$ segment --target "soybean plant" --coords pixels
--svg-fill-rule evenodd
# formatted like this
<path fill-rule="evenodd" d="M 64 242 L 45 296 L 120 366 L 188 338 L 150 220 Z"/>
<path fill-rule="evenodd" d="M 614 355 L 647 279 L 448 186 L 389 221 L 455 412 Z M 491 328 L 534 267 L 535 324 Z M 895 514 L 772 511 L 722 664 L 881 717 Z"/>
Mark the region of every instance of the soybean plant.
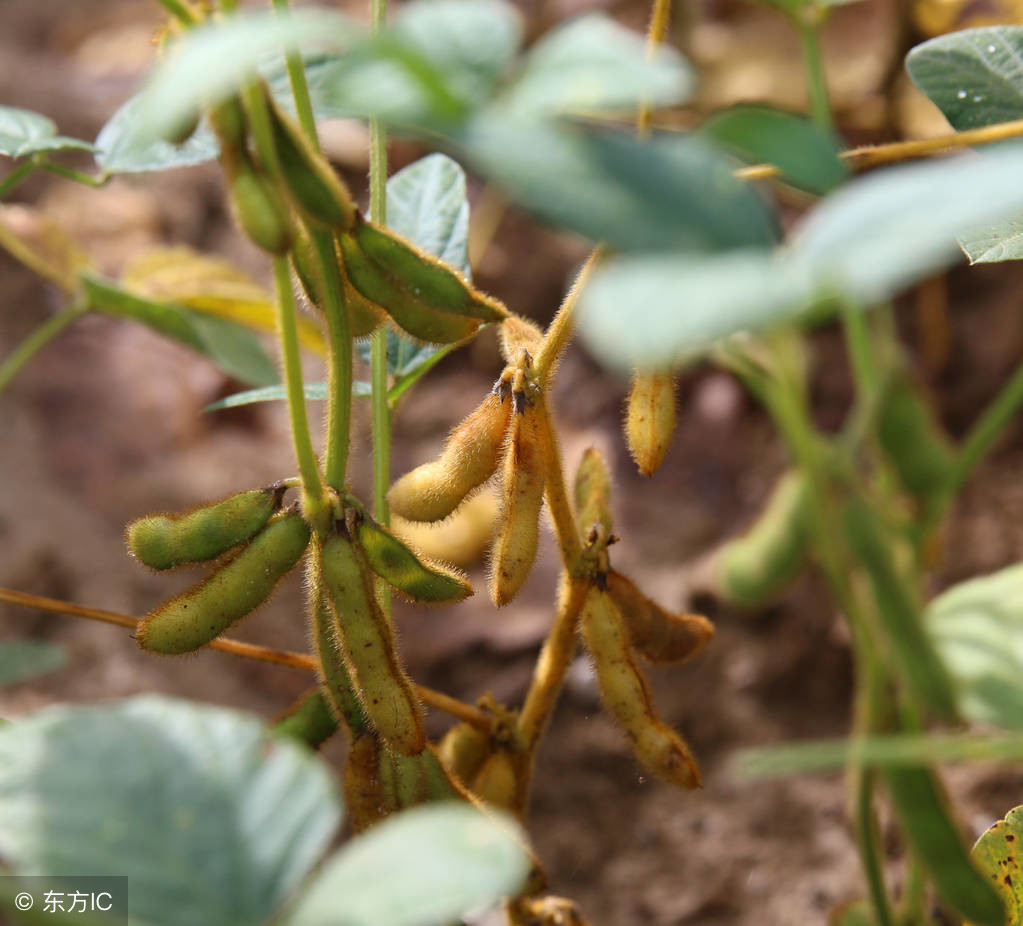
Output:
<path fill-rule="evenodd" d="M 398 810 L 426 802 L 456 800 L 525 816 L 537 748 L 580 640 L 593 661 L 603 701 L 643 768 L 684 789 L 700 785 L 699 767 L 684 737 L 661 719 L 653 702 L 642 663 L 682 662 L 698 654 L 714 636 L 712 623 L 698 614 L 670 614 L 612 566 L 611 478 L 596 450 L 585 453 L 571 493 L 566 483 L 550 398 L 561 354 L 572 332 L 579 291 L 601 254 L 593 254 L 546 332 L 474 287 L 464 276 L 386 227 L 380 203 L 384 175 L 378 159 L 372 178 L 372 217 L 363 215 L 319 148 L 302 67 L 289 67 L 298 125 L 256 76 L 186 120 L 185 130 L 207 121 L 216 134 L 232 210 L 239 227 L 273 262 L 283 367 L 298 474 L 179 515 L 155 514 L 133 522 L 125 535 L 133 556 L 154 570 L 210 562 L 212 571 L 199 584 L 153 609 L 138 626 L 138 645 L 157 654 L 181 654 L 209 645 L 269 597 L 280 580 L 304 562 L 309 634 L 320 683 L 277 724 L 282 733 L 317 746 L 336 730 L 343 730 L 349 745 L 344 787 L 352 825 L 359 832 Z M 422 690 L 407 674 L 391 624 L 390 593 L 433 606 L 461 601 L 474 590 L 457 570 L 428 560 L 389 530 L 389 511 L 413 522 L 436 522 L 453 514 L 482 484 L 497 483 L 501 507 L 494 533 L 489 589 L 495 607 L 511 605 L 535 565 L 545 501 L 557 534 L 563 568 L 553 625 L 521 709 L 483 698 L 475 708 L 435 694 L 427 699 L 461 718 L 438 743 L 426 736 Z M 387 485 L 388 414 L 374 416 L 376 496 L 372 506 L 357 498 L 347 481 L 354 337 L 373 337 L 375 412 L 380 410 L 378 346 L 390 328 L 421 342 L 461 346 L 486 325 L 498 327 L 505 368 L 477 409 L 451 431 L 440 456 Z M 293 276 L 325 322 L 328 373 L 325 458 L 316 458 L 306 415 L 298 349 Z M 641 469 L 653 472 L 666 448 L 665 379 L 658 377 L 633 396 L 629 430 Z M 569 900 L 541 897 L 545 877 L 538 860 L 522 894 L 507 904 L 512 923 L 553 923 L 578 914 Z M 179 22 L 186 34 L 203 17 Z"/>

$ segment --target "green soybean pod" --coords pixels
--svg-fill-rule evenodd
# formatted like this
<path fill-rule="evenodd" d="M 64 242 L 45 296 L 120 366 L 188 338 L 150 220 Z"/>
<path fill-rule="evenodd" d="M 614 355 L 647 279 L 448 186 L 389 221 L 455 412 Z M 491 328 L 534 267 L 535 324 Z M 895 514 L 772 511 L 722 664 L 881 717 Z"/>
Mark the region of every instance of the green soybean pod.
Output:
<path fill-rule="evenodd" d="M 946 721 L 953 722 L 958 718 L 955 681 L 945 666 L 923 624 L 923 608 L 906 587 L 893 562 L 891 545 L 887 543 L 877 515 L 865 502 L 854 500 L 848 504 L 843 515 L 844 532 L 850 546 L 866 571 L 871 587 L 882 631 L 889 645 L 897 672 L 909 691 Z"/>
<path fill-rule="evenodd" d="M 896 813 L 906 837 L 914 852 L 931 876 L 939 893 L 948 905 L 975 926 L 1005 926 L 1006 916 L 1001 897 L 984 876 L 973 866 L 967 849 L 949 813 L 938 782 L 932 771 L 924 767 L 896 766 L 883 769 L 884 778 L 891 794 Z"/>
<path fill-rule="evenodd" d="M 907 378 L 900 377 L 886 390 L 878 410 L 877 433 L 879 444 L 892 463 L 901 483 L 912 496 L 924 502 L 928 502 L 940 497 L 946 489 L 954 463 L 954 454 L 948 439 L 938 422 L 933 410 L 920 393 Z"/>
<path fill-rule="evenodd" d="M 350 229 L 355 221 L 356 211 L 349 192 L 322 154 L 314 150 L 297 126 L 282 112 L 267 92 L 267 100 L 275 147 L 283 181 L 296 208 L 304 218 L 342 232 Z"/>
<path fill-rule="evenodd" d="M 454 570 L 425 560 L 383 526 L 366 516 L 358 523 L 357 532 L 368 562 L 373 571 L 392 586 L 413 600 L 426 603 L 456 603 L 473 594 L 473 587 Z"/>
<path fill-rule="evenodd" d="M 140 623 L 136 638 L 143 649 L 164 654 L 179 654 L 197 650 L 214 639 L 269 598 L 278 582 L 298 563 L 310 540 L 310 529 L 299 512 L 295 510 L 278 515 L 250 542 L 231 559 L 212 573 L 202 582 L 156 608 Z"/>
<path fill-rule="evenodd" d="M 290 210 L 271 179 L 244 158 L 233 161 L 229 160 L 224 164 L 228 175 L 228 185 L 231 203 L 240 226 L 253 243 L 272 255 L 285 255 L 292 244 L 293 232 Z"/>
<path fill-rule="evenodd" d="M 400 809 L 394 791 L 392 757 L 383 746 L 375 733 L 368 729 L 355 735 L 349 747 L 344 778 L 344 793 L 346 813 L 355 832 L 361 832 L 392 813 Z"/>
<path fill-rule="evenodd" d="M 281 490 L 272 487 L 238 493 L 219 502 L 196 508 L 182 514 L 158 514 L 145 516 L 130 523 L 126 528 L 125 540 L 134 558 L 154 569 L 163 570 L 188 563 L 199 563 L 211 560 L 252 537 L 265 526 L 280 502 Z"/>
<path fill-rule="evenodd" d="M 310 589 L 309 606 L 312 642 L 317 656 L 319 677 L 330 708 L 337 719 L 345 724 L 351 734 L 355 736 L 371 726 L 356 696 L 353 683 L 345 665 L 335 630 L 335 617 L 332 608 L 323 591 L 318 560 L 314 554 L 307 569 L 307 579 Z"/>
<path fill-rule="evenodd" d="M 357 241 L 349 234 L 338 235 L 338 243 L 343 258 L 345 274 L 352 288 L 367 302 L 389 316 L 403 331 L 424 342 L 441 343 L 456 343 L 474 335 L 481 323 L 473 317 L 439 311 L 423 300 L 422 294 L 409 287 L 391 267 L 381 266 L 363 254 Z"/>
<path fill-rule="evenodd" d="M 414 756 L 422 751 L 426 743 L 421 710 L 412 684 L 401 665 L 396 652 L 394 633 L 376 598 L 375 583 L 360 544 L 341 533 L 334 533 L 324 541 L 320 561 L 324 584 L 334 610 L 334 628 L 349 673 L 361 703 L 377 732 L 395 751 Z"/>
<path fill-rule="evenodd" d="M 766 506 L 746 533 L 723 544 L 714 555 L 717 591 L 728 601 L 744 607 L 755 607 L 776 596 L 796 577 L 805 564 L 810 542 L 810 513 L 808 488 L 802 475 L 793 471 L 785 474 L 773 489 Z"/>
<path fill-rule="evenodd" d="M 338 730 L 338 722 L 328 703 L 327 696 L 320 686 L 307 692 L 282 715 L 275 720 L 269 729 L 272 735 L 285 737 L 301 741 L 315 750 Z"/>
<path fill-rule="evenodd" d="M 508 310 L 497 300 L 478 291 L 461 275 L 431 255 L 424 252 L 391 230 L 379 227 L 364 220 L 358 220 L 351 233 L 363 255 L 378 266 L 384 268 L 407 289 L 415 294 L 427 306 L 440 312 L 470 317 L 486 322 L 499 322 L 508 315 Z"/>
<path fill-rule="evenodd" d="M 240 152 L 245 148 L 247 131 L 247 120 L 241 100 L 236 96 L 225 99 L 208 110 L 208 118 L 220 142 L 221 147 L 226 156 L 233 156 L 236 152 Z"/>
<path fill-rule="evenodd" d="M 463 721 L 450 728 L 440 742 L 438 749 L 439 758 L 462 782 L 470 784 L 492 751 L 490 736 L 473 725 Z"/>

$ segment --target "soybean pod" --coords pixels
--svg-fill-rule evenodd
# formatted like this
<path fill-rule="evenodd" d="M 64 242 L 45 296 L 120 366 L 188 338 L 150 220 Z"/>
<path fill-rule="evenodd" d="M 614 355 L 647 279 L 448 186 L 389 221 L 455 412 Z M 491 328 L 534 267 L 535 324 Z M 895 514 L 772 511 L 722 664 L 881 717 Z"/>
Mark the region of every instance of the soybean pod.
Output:
<path fill-rule="evenodd" d="M 802 474 L 794 471 L 785 474 L 774 487 L 764 509 L 746 533 L 725 543 L 714 554 L 715 585 L 719 594 L 727 601 L 743 607 L 756 607 L 774 598 L 800 573 L 806 561 L 810 543 L 810 501 L 806 482 Z"/>
<path fill-rule="evenodd" d="M 280 503 L 281 489 L 272 487 L 239 493 L 219 502 L 198 507 L 181 514 L 164 513 L 145 516 L 130 523 L 125 532 L 126 543 L 134 557 L 152 569 L 163 570 L 184 564 L 210 561 L 251 538 L 265 526 Z"/>
<path fill-rule="evenodd" d="M 426 742 L 420 706 L 412 685 L 397 656 L 393 631 L 377 600 L 374 579 L 360 544 L 348 536 L 342 524 L 324 541 L 320 553 L 320 568 L 334 619 L 334 629 L 347 669 L 363 707 L 378 734 L 394 749 L 407 755 L 414 755 L 422 751 Z"/>
<path fill-rule="evenodd" d="M 592 586 L 587 594 L 581 617 L 582 628 L 597 676 L 603 703 L 627 736 L 638 761 L 651 772 L 671 783 L 684 788 L 694 788 L 700 785 L 699 769 L 685 740 L 658 717 L 648 686 L 631 649 L 625 623 L 613 600 L 601 589 Z"/>
<path fill-rule="evenodd" d="M 327 696 L 322 687 L 317 686 L 306 693 L 281 716 L 276 719 L 270 728 L 272 734 L 297 740 L 315 749 L 335 733 L 338 727 L 338 722 L 329 705 Z"/>
<path fill-rule="evenodd" d="M 457 571 L 432 562 L 419 555 L 387 529 L 367 515 L 363 515 L 358 521 L 357 534 L 369 564 L 375 573 L 408 598 L 425 603 L 457 603 L 473 593 L 472 586 Z"/>
<path fill-rule="evenodd" d="M 508 387 L 499 380 L 481 405 L 450 433 L 439 459 L 418 467 L 399 479 L 388 492 L 388 502 L 393 513 L 412 521 L 438 521 L 450 515 L 472 491 L 492 477 L 497 468 L 509 421 L 512 404 Z"/>
<path fill-rule="evenodd" d="M 299 511 L 293 510 L 277 516 L 246 546 L 198 585 L 171 599 L 150 613 L 140 624 L 136 637 L 142 649 L 165 654 L 179 654 L 196 650 L 213 640 L 269 598 L 279 581 L 299 562 L 310 540 L 310 530 Z"/>

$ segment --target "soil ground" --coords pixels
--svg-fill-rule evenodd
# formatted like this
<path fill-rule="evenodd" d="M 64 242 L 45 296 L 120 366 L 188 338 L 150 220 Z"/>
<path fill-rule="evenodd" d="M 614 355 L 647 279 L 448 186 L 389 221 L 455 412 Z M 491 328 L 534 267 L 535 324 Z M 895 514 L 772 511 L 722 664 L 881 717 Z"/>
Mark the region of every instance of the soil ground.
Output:
<path fill-rule="evenodd" d="M 853 670 L 842 625 L 819 581 L 809 576 L 765 614 L 717 614 L 717 638 L 694 664 L 650 673 L 658 704 L 667 720 L 686 734 L 703 767 L 703 790 L 682 794 L 644 776 L 603 711 L 586 662 L 576 664 L 540 756 L 528 822 L 556 893 L 576 898 L 593 926 L 815 923 L 863 893 L 838 775 L 808 775 L 770 782 L 747 781 L 734 770 L 737 749 L 846 732 Z M 283 408 L 269 405 L 204 416 L 203 406 L 238 387 L 201 359 L 139 327 L 88 316 L 37 357 L 0 399 L 0 585 L 139 615 L 190 579 L 143 572 L 123 551 L 123 525 L 146 511 L 179 509 L 289 474 L 294 469 Z M 602 448 L 615 471 L 616 565 L 667 606 L 683 606 L 685 566 L 748 523 L 786 463 L 784 452 L 764 415 L 728 375 L 700 366 L 682 377 L 679 430 L 663 469 L 649 481 L 635 474 L 619 433 L 625 383 L 606 374 L 576 345 L 563 362 L 554 403 L 569 471 L 589 444 Z M 87 0 L 6 0 L 0 7 L 0 100 L 54 116 L 64 133 L 89 138 L 133 88 L 148 58 L 154 16 L 149 4 Z M 0 715 L 13 717 L 55 702 L 102 699 L 158 691 L 275 716 L 310 684 L 302 673 L 211 653 L 185 658 L 147 657 L 123 630 L 0 605 L 0 637 L 57 640 L 70 652 L 64 671 L 0 692 Z M 266 268 L 232 231 L 214 168 L 113 182 L 98 192 L 47 179 L 26 183 L 15 198 L 69 219 L 106 273 L 155 243 L 183 242 L 225 253 L 262 276 Z M 403 652 L 416 679 L 470 701 L 489 691 L 510 705 L 520 702 L 550 616 L 557 562 L 550 534 L 522 598 L 498 613 L 481 594 L 450 611 L 400 611 Z M 1016 363 L 1023 341 L 1019 267 L 954 271 L 942 285 L 949 296 L 949 350 L 921 366 L 948 430 L 959 437 Z M 688 36 L 709 74 L 704 100 L 714 104 L 750 95 L 801 105 L 802 84 L 793 68 L 794 41 L 773 13 L 721 3 L 702 8 Z M 1023 428 L 1017 425 L 977 473 L 950 518 L 936 588 L 1023 558 Z M 547 321 L 586 251 L 583 242 L 547 231 L 510 209 L 478 264 L 476 280 L 518 312 Z M 495 342 L 485 339 L 452 357 L 411 394 L 396 416 L 394 474 L 432 457 L 450 426 L 475 406 L 500 370 Z M 828 33 L 836 98 L 850 135 L 884 133 L 876 90 L 884 74 L 885 7 L 860 3 Z M 0 357 L 56 309 L 57 294 L 5 254 L 0 255 Z M 952 769 L 946 777 L 969 828 L 977 833 L 1023 799 L 1023 769 Z M 823 425 L 838 426 L 850 390 L 838 332 L 824 328 L 812 336 L 815 411 Z M 293 580 L 238 635 L 286 649 L 306 646 L 300 583 Z M 333 132 L 332 153 L 356 190 L 364 187 L 365 159 L 360 130 L 349 126 Z M 368 496 L 368 427 L 360 411 L 352 480 Z M 898 311 L 910 351 L 931 341 L 910 298 Z M 765 86 L 740 52 L 756 44 L 763 75 L 781 74 Z M 611 10 L 641 26 L 645 7 L 629 3 Z M 547 4 L 544 14 L 557 19 L 584 6 L 567 2 Z M 391 151 L 398 167 L 422 152 L 402 142 Z M 933 124 L 933 117 L 909 107 L 911 125 Z M 486 586 L 482 562 L 470 571 L 477 588 Z M 344 746 L 331 743 L 327 755 L 340 762 Z M 895 873 L 899 846 L 889 839 Z"/>

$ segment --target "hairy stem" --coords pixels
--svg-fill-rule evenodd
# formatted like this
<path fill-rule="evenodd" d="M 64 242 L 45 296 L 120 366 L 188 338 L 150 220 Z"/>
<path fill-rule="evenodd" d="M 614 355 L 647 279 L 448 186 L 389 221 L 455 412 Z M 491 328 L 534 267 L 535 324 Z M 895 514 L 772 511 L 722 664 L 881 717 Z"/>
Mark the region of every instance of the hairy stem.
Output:
<path fill-rule="evenodd" d="M 574 329 L 575 310 L 581 293 L 587 282 L 590 275 L 603 256 L 604 250 L 602 245 L 597 245 L 590 254 L 548 328 L 534 363 L 540 378 L 541 386 L 545 387 L 549 382 L 562 352 L 569 340 Z"/>
<path fill-rule="evenodd" d="M 295 48 L 290 48 L 286 51 L 285 60 L 289 81 L 300 127 L 315 150 L 319 151 L 319 142 L 313 110 L 302 58 L 300 51 Z M 273 0 L 273 7 L 279 17 L 284 18 L 290 16 L 290 7 L 289 0 Z"/>
<path fill-rule="evenodd" d="M 589 588 L 588 580 L 571 580 L 566 572 L 563 576 L 558 608 L 552 628 L 545 642 L 534 670 L 534 675 L 519 718 L 518 729 L 526 753 L 534 751 L 553 710 L 574 655 L 577 642 L 577 622 Z"/>
<path fill-rule="evenodd" d="M 297 331 L 296 311 L 288 261 L 283 257 L 276 257 L 273 262 L 278 311 L 278 323 L 290 421 L 298 467 L 303 487 L 303 508 L 311 521 L 316 521 L 328 508 L 318 464 L 313 448 L 308 423 Z"/>
<path fill-rule="evenodd" d="M 665 38 L 670 20 L 671 10 L 671 0 L 654 0 L 650 20 L 647 31 L 647 57 L 652 57 L 659 46 Z M 641 103 L 637 119 L 637 132 L 640 138 L 646 138 L 650 135 L 651 106 L 648 99 L 644 99 Z"/>

